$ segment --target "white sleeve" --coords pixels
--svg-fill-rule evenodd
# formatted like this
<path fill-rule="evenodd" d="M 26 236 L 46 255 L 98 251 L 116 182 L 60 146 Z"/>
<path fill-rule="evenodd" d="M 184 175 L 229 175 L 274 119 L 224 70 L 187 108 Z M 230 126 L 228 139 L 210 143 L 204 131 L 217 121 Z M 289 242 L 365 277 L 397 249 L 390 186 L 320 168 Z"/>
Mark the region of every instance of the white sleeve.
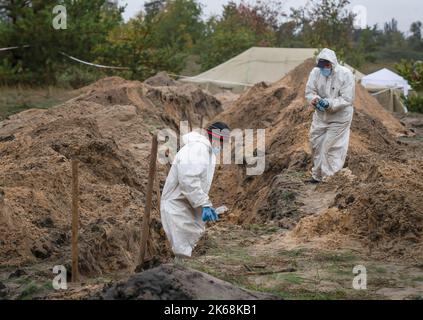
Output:
<path fill-rule="evenodd" d="M 319 72 L 319 70 L 315 68 L 311 71 L 306 87 L 306 89 L 305 96 L 308 102 L 309 103 L 310 103 L 316 98 L 320 98 L 318 94 L 317 93 L 316 80 L 317 82 L 317 72 Z"/>
<path fill-rule="evenodd" d="M 331 111 L 335 112 L 341 109 L 342 108 L 350 106 L 353 104 L 355 96 L 355 81 L 354 76 L 350 71 L 347 75 L 347 76 L 345 81 L 340 89 L 340 96 L 336 98 L 330 99 L 326 99 L 328 100 Z"/>
<path fill-rule="evenodd" d="M 201 144 L 194 144 L 182 149 L 177 163 L 178 181 L 182 193 L 187 199 L 193 208 L 196 208 L 208 206 L 212 206 L 208 194 L 203 191 L 202 186 L 207 184 L 206 178 L 207 179 L 208 168 L 211 164 L 210 152 L 206 146 Z"/>

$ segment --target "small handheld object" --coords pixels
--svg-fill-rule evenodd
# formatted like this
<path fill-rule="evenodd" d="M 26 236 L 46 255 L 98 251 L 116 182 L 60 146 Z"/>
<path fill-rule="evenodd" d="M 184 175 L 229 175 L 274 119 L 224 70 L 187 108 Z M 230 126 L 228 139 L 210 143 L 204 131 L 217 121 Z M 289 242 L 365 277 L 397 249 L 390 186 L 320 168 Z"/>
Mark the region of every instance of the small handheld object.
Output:
<path fill-rule="evenodd" d="M 218 215 L 220 215 L 225 213 L 230 210 L 225 206 L 222 206 L 215 209 L 215 210 Z"/>

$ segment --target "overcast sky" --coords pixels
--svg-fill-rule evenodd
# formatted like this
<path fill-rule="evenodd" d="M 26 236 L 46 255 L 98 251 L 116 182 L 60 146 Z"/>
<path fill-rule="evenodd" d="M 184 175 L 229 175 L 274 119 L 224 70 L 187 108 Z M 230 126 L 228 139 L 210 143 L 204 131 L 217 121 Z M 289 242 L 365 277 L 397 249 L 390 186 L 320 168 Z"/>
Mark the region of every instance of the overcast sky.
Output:
<path fill-rule="evenodd" d="M 423 0 L 350 0 L 352 6 L 363 5 L 367 10 L 367 17 L 368 25 L 373 25 L 377 23 L 381 26 L 387 21 L 395 17 L 399 22 L 399 26 L 402 31 L 408 31 L 411 23 L 419 20 L 423 22 Z M 204 6 L 205 17 L 209 16 L 213 14 L 220 14 L 222 10 L 222 5 L 228 2 L 228 0 L 199 0 Z M 123 5 L 127 4 L 127 8 L 124 15 L 126 20 L 133 16 L 143 8 L 144 0 L 119 0 L 120 4 Z M 284 0 L 286 12 L 291 7 L 298 7 L 306 4 L 307 0 Z"/>

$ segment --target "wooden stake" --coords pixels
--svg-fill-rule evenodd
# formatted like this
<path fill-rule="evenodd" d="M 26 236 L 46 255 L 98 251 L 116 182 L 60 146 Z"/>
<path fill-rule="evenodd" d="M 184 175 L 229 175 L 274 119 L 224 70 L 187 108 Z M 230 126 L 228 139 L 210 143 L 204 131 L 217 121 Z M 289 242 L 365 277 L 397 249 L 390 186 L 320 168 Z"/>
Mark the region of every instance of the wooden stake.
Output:
<path fill-rule="evenodd" d="M 189 130 L 191 133 L 193 129 L 192 124 L 191 118 L 190 114 L 188 110 L 186 110 L 186 113 L 189 126 Z"/>
<path fill-rule="evenodd" d="M 80 281 L 79 271 L 78 264 L 79 263 L 78 258 L 78 240 L 79 218 L 79 189 L 78 166 L 78 160 L 72 160 L 72 280 L 71 278 L 72 283 L 76 283 Z"/>
<path fill-rule="evenodd" d="M 160 181 L 158 173 L 158 170 L 156 170 L 155 180 L 156 184 L 156 188 L 157 204 L 158 212 L 160 215 L 161 207 L 161 194 L 160 185 Z"/>
<path fill-rule="evenodd" d="M 142 232 L 141 237 L 141 252 L 140 263 L 141 267 L 144 264 L 145 260 L 146 249 L 149 236 L 150 217 L 152 202 L 152 197 L 154 184 L 154 180 L 156 171 L 156 165 L 158 146 L 158 142 L 157 137 L 155 134 L 153 138 L 150 159 L 150 164 L 148 180 L 146 199 L 145 210 L 143 221 Z"/>

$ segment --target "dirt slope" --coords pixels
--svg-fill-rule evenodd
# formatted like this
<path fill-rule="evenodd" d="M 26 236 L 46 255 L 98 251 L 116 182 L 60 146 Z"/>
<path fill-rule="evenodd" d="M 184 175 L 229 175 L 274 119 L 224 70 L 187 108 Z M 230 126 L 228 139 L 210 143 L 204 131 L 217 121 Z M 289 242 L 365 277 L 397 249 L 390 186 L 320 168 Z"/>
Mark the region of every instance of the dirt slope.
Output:
<path fill-rule="evenodd" d="M 263 84 L 258 85 L 247 92 L 230 108 L 218 117 L 229 123 L 232 128 L 266 128 L 266 172 L 260 177 L 247 177 L 243 166 L 225 166 L 219 171 L 214 190 L 216 202 L 231 206 L 231 219 L 244 224 L 256 221 L 275 220 L 283 227 L 291 229 L 301 220 L 295 231 L 299 239 L 308 240 L 330 234 L 345 239 L 359 239 L 363 244 L 399 256 L 418 254 L 422 250 L 423 222 L 422 198 L 423 194 L 423 160 L 421 151 L 398 140 L 399 136 L 412 134 L 358 84 L 356 92 L 355 110 L 349 154 L 346 165 L 352 171 L 350 180 L 345 178 L 343 173 L 337 176 L 323 189 L 312 192 L 329 191 L 336 194 L 335 202 L 328 205 L 332 209 L 322 213 L 316 209 L 313 216 L 302 220 L 304 210 L 299 209 L 307 204 L 300 200 L 309 192 L 302 182 L 312 165 L 308 137 L 313 109 L 307 106 L 304 96 L 306 82 L 314 63 L 312 59 L 298 67 L 280 81 L 269 87 Z"/>
<path fill-rule="evenodd" d="M 0 264 L 4 266 L 47 261 L 68 261 L 70 244 L 71 198 L 71 158 L 80 160 L 80 212 L 81 216 L 80 267 L 83 274 L 97 274 L 117 270 L 134 269 L 138 262 L 139 245 L 152 133 L 164 127 L 177 128 L 180 120 L 186 120 L 189 112 L 194 123 L 198 123 L 201 115 L 211 118 L 221 111 L 221 104 L 215 98 L 192 86 L 160 86 L 156 87 L 115 77 L 104 79 L 79 91 L 80 96 L 50 110 L 31 110 L 15 115 L 0 123 Z M 153 241 L 151 249 L 166 254 L 164 234 L 161 229 L 156 200 L 154 198 L 153 231 Z M 163 183 L 166 168 L 160 165 L 160 178 Z"/>

